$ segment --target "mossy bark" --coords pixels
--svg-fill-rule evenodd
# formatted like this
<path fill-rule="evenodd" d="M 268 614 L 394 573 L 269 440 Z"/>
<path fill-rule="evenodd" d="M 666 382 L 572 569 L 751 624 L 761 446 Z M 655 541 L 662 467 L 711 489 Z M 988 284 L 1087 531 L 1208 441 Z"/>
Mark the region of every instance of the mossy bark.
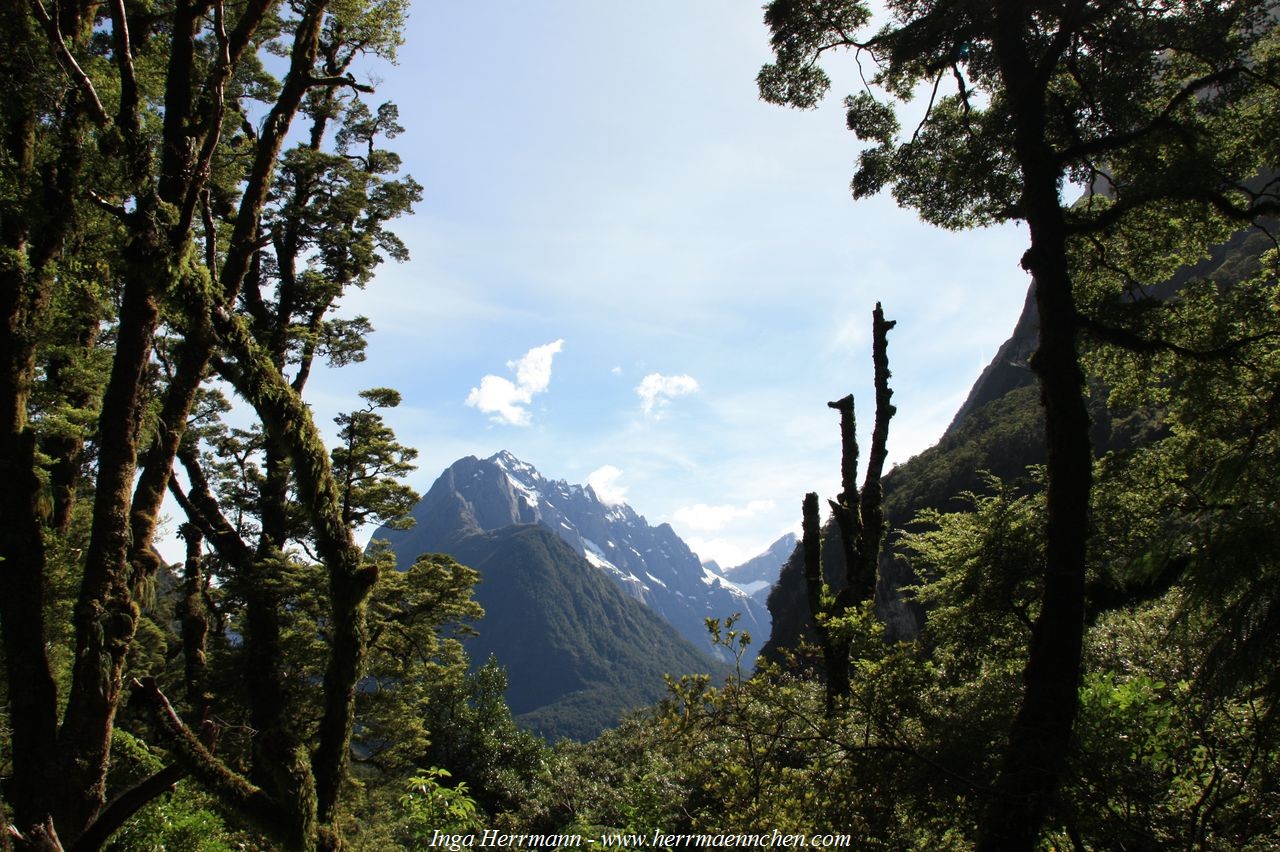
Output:
<path fill-rule="evenodd" d="M 315 538 L 317 553 L 329 576 L 331 632 L 330 651 L 323 680 L 324 700 L 318 743 L 310 758 L 320 824 L 331 831 L 339 792 L 349 764 L 350 741 L 354 723 L 355 689 L 362 671 L 367 644 L 365 602 L 376 578 L 376 568 L 366 565 L 348 527 L 343 523 L 339 490 L 330 469 L 329 455 L 306 405 L 274 365 L 270 355 L 253 339 L 240 317 L 222 316 L 219 332 L 236 362 L 220 364 L 220 371 L 255 408 L 270 442 L 286 451 L 294 474 L 298 500 L 307 512 Z"/>
<path fill-rule="evenodd" d="M 826 711 L 829 716 L 835 714 L 837 696 L 848 693 L 847 670 L 847 658 L 842 666 L 840 650 L 827 621 L 830 611 L 825 595 L 826 590 L 821 560 L 822 536 L 818 495 L 810 491 L 805 497 L 802 504 L 802 542 L 803 564 L 807 601 L 821 648 L 826 676 Z M 837 680 L 842 672 L 846 673 L 846 679 L 842 684 Z"/>
<path fill-rule="evenodd" d="M 206 689 L 207 660 L 206 656 L 209 621 L 206 603 L 206 580 L 203 569 L 203 532 L 194 524 L 187 522 L 180 527 L 179 532 L 184 539 L 186 547 L 186 556 L 184 564 L 183 595 L 177 613 L 181 624 L 186 700 L 193 717 L 203 721 L 207 716 L 212 697 Z"/>
<path fill-rule="evenodd" d="M 0 79 L 6 91 L 0 102 L 0 125 L 9 189 L 0 207 L 0 483 L 0 641 L 4 642 L 12 750 L 12 776 L 8 785 L 14 824 L 24 833 L 47 822 L 58 774 L 52 760 L 58 734 L 58 696 L 46 650 L 45 600 L 46 558 L 43 535 L 46 515 L 37 463 L 37 434 L 28 422 L 27 411 L 36 370 L 36 351 L 56 280 L 51 265 L 73 225 L 68 188 L 79 172 L 82 120 L 75 95 L 68 96 L 64 113 L 42 125 L 39 84 L 51 70 L 42 36 L 25 3 L 6 1 L 0 5 Z M 72 6 L 64 23 L 76 28 L 81 20 Z M 41 144 L 41 134 L 53 131 L 53 144 Z"/>
<path fill-rule="evenodd" d="M 52 811 L 63 840 L 72 843 L 105 802 L 105 775 L 116 708 L 119 703 L 124 660 L 135 631 L 139 610 L 133 599 L 128 557 L 132 539 L 129 512 L 135 474 L 142 413 L 142 394 L 159 312 L 154 290 L 170 269 L 157 228 L 141 226 L 127 251 L 127 270 L 112 367 L 98 421 L 98 467 L 91 532 L 74 617 L 76 640 L 72 679 L 58 745 L 62 790 Z M 134 215 L 154 223 L 155 207 L 144 207 Z"/>

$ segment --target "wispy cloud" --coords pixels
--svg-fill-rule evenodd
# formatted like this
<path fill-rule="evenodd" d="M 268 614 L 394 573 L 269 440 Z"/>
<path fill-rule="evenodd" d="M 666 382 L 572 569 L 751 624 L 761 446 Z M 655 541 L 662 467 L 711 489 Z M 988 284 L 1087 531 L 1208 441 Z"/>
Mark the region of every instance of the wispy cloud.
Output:
<path fill-rule="evenodd" d="M 507 363 L 508 368 L 514 371 L 516 378 L 514 383 L 509 379 L 494 375 L 486 375 L 481 379 L 479 387 L 472 388 L 464 403 L 490 415 L 492 421 L 511 425 L 526 426 L 531 423 L 531 413 L 527 407 L 535 394 L 545 392 L 549 386 L 552 373 L 552 363 L 554 355 L 562 350 L 564 340 L 560 339 L 550 343 L 532 348 L 521 358 Z"/>
<path fill-rule="evenodd" d="M 608 505 L 616 505 L 624 503 L 626 498 L 627 486 L 621 485 L 618 481 L 624 471 L 612 465 L 605 465 L 592 472 L 587 476 L 587 484 L 591 487 L 602 502 Z"/>
<path fill-rule="evenodd" d="M 755 500 L 743 506 L 698 504 L 679 508 L 673 514 L 673 520 L 681 526 L 700 531 L 717 531 L 737 520 L 753 517 L 772 510 L 776 506 L 773 500 Z"/>
<path fill-rule="evenodd" d="M 715 561 L 722 570 L 736 567 L 759 555 L 763 554 L 772 543 L 782 536 L 781 532 L 771 540 L 761 540 L 757 538 L 758 531 L 752 535 L 729 538 L 704 538 L 696 536 L 682 536 L 686 543 L 702 561 Z"/>
<path fill-rule="evenodd" d="M 668 406 L 672 398 L 693 393 L 699 389 L 698 381 L 688 375 L 665 376 L 659 373 L 653 373 L 644 377 L 636 392 L 641 399 L 643 412 L 647 416 L 656 418 L 661 416 L 662 410 Z"/>

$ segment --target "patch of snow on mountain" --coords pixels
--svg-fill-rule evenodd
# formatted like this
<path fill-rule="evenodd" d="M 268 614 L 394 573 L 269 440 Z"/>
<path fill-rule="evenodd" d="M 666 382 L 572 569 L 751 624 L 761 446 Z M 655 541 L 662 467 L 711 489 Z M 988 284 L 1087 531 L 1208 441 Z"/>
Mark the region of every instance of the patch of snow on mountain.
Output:
<path fill-rule="evenodd" d="M 512 486 L 523 498 L 531 508 L 536 508 L 539 504 L 539 495 L 537 491 L 525 485 L 512 477 L 507 477 Z"/>
<path fill-rule="evenodd" d="M 501 462 L 497 465 L 502 469 L 511 488 L 522 496 L 531 508 L 536 508 L 540 501 L 540 495 L 537 489 Z"/>
<path fill-rule="evenodd" d="M 624 573 L 597 552 L 588 548 L 584 550 L 584 555 L 587 561 L 595 567 L 607 570 L 620 576 L 624 576 Z"/>
<path fill-rule="evenodd" d="M 593 541 L 585 537 L 580 537 L 587 560 L 596 567 L 605 568 L 620 576 L 628 577 L 633 575 L 619 568 L 608 559 L 602 549 Z"/>
<path fill-rule="evenodd" d="M 713 587 L 717 585 L 729 592 L 735 595 L 745 597 L 751 596 L 744 588 L 703 566 L 703 575 L 702 580 L 704 584 Z"/>

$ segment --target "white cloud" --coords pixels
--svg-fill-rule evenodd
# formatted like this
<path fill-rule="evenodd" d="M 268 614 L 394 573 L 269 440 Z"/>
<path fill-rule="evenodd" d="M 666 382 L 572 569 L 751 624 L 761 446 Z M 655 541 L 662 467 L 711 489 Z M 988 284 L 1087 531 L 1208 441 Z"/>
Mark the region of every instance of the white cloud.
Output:
<path fill-rule="evenodd" d="M 530 425 L 531 413 L 525 406 L 530 404 L 534 395 L 547 391 L 551 378 L 553 356 L 562 350 L 564 340 L 560 339 L 548 344 L 532 348 L 522 357 L 506 364 L 516 375 L 516 382 L 494 375 L 486 375 L 481 379 L 479 387 L 472 389 L 464 403 L 490 415 L 494 422 L 523 426 Z"/>
<path fill-rule="evenodd" d="M 623 471 L 612 465 L 605 465 L 590 473 L 587 477 L 587 484 L 591 487 L 602 502 L 608 505 L 616 505 L 624 503 L 626 498 L 627 487 L 617 482 Z"/>
<path fill-rule="evenodd" d="M 662 409 L 668 406 L 672 398 L 696 392 L 699 388 L 698 382 L 690 375 L 665 376 L 659 373 L 646 375 L 636 390 L 642 401 L 642 410 L 646 416 L 660 417 Z"/>
<path fill-rule="evenodd" d="M 614 366 L 611 370 L 612 375 L 621 375 L 623 371 L 620 366 Z"/>
<path fill-rule="evenodd" d="M 776 504 L 771 500 L 755 500 L 745 506 L 697 504 L 680 508 L 673 513 L 673 521 L 681 526 L 701 531 L 714 531 L 722 529 L 733 521 L 749 518 L 772 510 Z"/>
<path fill-rule="evenodd" d="M 562 350 L 564 340 L 560 339 L 551 343 L 530 349 L 524 356 L 516 361 L 509 361 L 507 366 L 516 371 L 517 381 L 520 387 L 528 390 L 531 394 L 544 392 L 548 387 L 550 382 L 553 356 Z"/>
<path fill-rule="evenodd" d="M 755 541 L 732 540 L 721 538 L 703 538 L 694 536 L 684 538 L 685 541 L 701 561 L 715 561 L 723 570 L 736 567 L 765 552 L 771 542 L 760 544 Z"/>
<path fill-rule="evenodd" d="M 491 375 L 482 377 L 479 387 L 471 390 L 465 401 L 466 405 L 478 408 L 481 412 L 492 415 L 491 419 L 495 422 L 525 426 L 531 422 L 530 412 L 521 406 L 531 403 L 532 393 L 515 385 L 507 379 Z"/>

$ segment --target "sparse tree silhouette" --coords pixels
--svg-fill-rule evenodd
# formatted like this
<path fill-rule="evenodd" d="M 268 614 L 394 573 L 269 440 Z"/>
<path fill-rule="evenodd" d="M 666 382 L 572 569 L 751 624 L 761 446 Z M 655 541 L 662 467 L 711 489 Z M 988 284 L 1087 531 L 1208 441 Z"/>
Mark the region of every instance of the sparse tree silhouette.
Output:
<path fill-rule="evenodd" d="M 827 713 L 835 713 L 839 702 L 850 694 L 850 642 L 847 629 L 840 621 L 875 596 L 878 558 L 884 541 L 885 523 L 880 482 L 886 457 L 889 422 L 896 411 L 890 400 L 887 334 L 897 323 L 886 319 L 878 302 L 873 313 L 873 356 L 876 403 L 874 424 L 867 468 L 861 490 L 857 484 L 858 454 L 854 400 L 852 394 L 827 405 L 840 412 L 842 492 L 829 502 L 839 534 L 845 567 L 844 586 L 833 594 L 826 588 L 821 563 L 821 530 L 817 494 L 809 493 L 803 501 L 802 543 L 807 599 L 822 649 L 826 676 Z"/>

